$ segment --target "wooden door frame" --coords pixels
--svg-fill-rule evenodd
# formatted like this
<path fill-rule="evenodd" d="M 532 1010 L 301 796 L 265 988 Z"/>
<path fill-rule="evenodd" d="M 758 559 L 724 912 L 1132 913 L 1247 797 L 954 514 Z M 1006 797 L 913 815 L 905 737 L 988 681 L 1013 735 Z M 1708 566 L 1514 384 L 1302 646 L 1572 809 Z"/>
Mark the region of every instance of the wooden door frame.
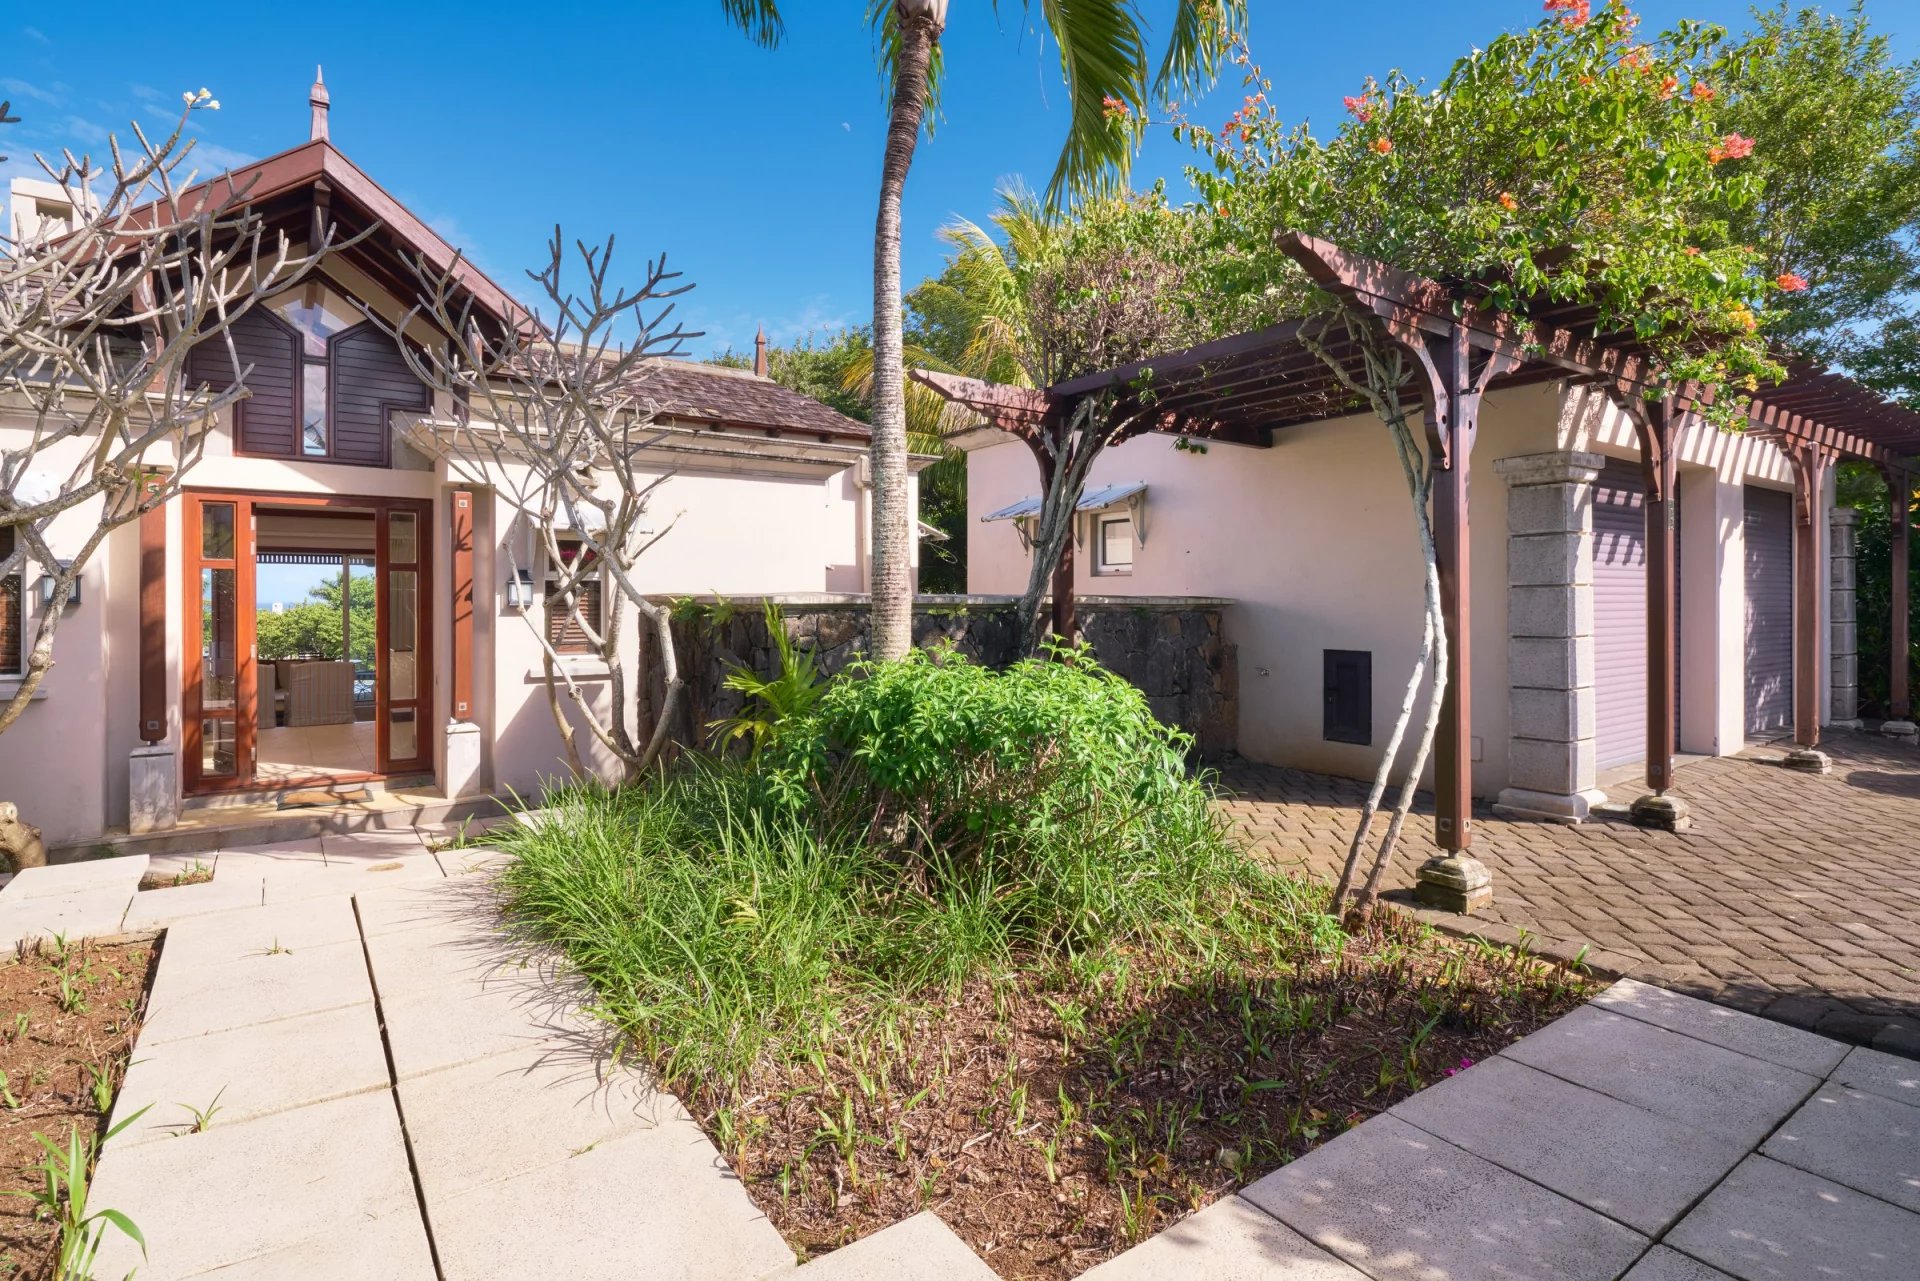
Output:
<path fill-rule="evenodd" d="M 430 732 L 434 719 L 432 554 L 435 529 L 433 499 L 345 494 L 304 494 L 216 487 L 183 490 L 183 637 L 181 698 L 183 755 L 182 782 L 185 795 L 291 789 L 388 778 L 388 771 L 319 774 L 274 781 L 269 788 L 254 776 L 257 763 L 257 536 L 254 511 L 259 506 L 351 509 L 368 512 L 376 527 L 376 550 L 381 546 L 389 513 L 402 510 L 415 514 L 418 560 L 416 677 L 420 762 L 392 772 L 401 775 L 434 770 L 435 754 Z M 233 778 L 203 779 L 200 774 L 203 747 L 201 720 L 202 661 L 193 642 L 199 632 L 201 557 L 201 510 L 207 502 L 235 504 L 236 641 L 236 769 Z M 375 564 L 376 620 L 375 728 L 378 762 L 388 758 L 387 610 L 379 605 L 385 584 L 382 566 Z"/>

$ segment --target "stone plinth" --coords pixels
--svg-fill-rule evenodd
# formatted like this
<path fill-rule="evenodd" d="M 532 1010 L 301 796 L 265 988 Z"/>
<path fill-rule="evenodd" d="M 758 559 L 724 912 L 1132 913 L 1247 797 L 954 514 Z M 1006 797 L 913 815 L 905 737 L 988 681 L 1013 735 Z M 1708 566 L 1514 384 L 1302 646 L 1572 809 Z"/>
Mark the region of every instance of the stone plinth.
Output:
<path fill-rule="evenodd" d="M 1578 823 L 1606 798 L 1597 787 L 1596 713 L 1594 695 L 1592 559 L 1592 486 L 1606 463 L 1602 455 L 1578 451 L 1560 451 L 1498 459 L 1493 468 L 1508 484 L 1508 555 L 1509 785 L 1497 797 L 1495 812 L 1518 817 Z"/>
<path fill-rule="evenodd" d="M 481 794 L 485 790 L 482 784 L 482 769 L 481 732 L 479 726 L 471 722 L 450 721 L 446 729 L 445 793 L 450 799 Z"/>
<path fill-rule="evenodd" d="M 175 748 L 166 744 L 139 746 L 129 754 L 129 831 L 134 834 L 143 834 L 172 828 L 178 824 L 180 805 L 178 760 Z"/>

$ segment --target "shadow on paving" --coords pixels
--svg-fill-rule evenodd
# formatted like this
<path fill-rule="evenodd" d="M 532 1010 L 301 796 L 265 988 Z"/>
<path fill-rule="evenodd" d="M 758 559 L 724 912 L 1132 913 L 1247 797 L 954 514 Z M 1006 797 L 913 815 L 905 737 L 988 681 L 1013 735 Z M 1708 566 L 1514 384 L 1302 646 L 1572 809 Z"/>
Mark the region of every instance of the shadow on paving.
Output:
<path fill-rule="evenodd" d="M 1504 819 L 1477 805 L 1472 851 L 1494 875 L 1495 902 L 1483 915 L 1441 924 L 1482 930 L 1497 942 L 1521 939 L 1555 957 L 1588 951 L 1602 967 L 1885 1051 L 1920 1056 L 1920 748 L 1864 732 L 1835 731 L 1822 744 L 1834 763 L 1825 777 L 1786 770 L 1778 745 L 1684 764 L 1672 789 L 1692 807 L 1693 830 L 1676 836 L 1605 818 L 1574 826 Z M 1250 836 L 1258 853 L 1323 879 L 1337 875 L 1366 789 L 1363 782 L 1241 762 L 1222 771 L 1223 808 Z M 1421 796 L 1387 885 L 1402 900 L 1433 843 L 1430 796 Z M 1624 787 L 1610 800 L 1629 803 L 1634 795 Z"/>

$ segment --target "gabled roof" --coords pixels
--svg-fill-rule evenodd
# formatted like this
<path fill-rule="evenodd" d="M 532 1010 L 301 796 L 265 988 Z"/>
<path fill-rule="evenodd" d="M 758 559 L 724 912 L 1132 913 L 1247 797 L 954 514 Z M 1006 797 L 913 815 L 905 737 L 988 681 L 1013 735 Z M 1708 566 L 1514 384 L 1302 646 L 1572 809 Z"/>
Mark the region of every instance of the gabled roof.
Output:
<path fill-rule="evenodd" d="M 419 257 L 439 272 L 450 270 L 483 310 L 502 322 L 513 323 L 529 315 L 528 310 L 325 139 L 316 139 L 195 185 L 181 195 L 182 208 L 192 210 L 195 195 L 237 192 L 269 222 L 297 239 L 307 239 L 318 207 L 343 239 L 371 230 L 371 234 L 341 253 L 346 260 L 402 301 L 419 289 L 403 254 Z M 749 372 L 673 359 L 650 362 L 643 395 L 653 400 L 663 414 L 689 421 L 863 441 L 870 438 L 869 428 L 818 401 Z"/>

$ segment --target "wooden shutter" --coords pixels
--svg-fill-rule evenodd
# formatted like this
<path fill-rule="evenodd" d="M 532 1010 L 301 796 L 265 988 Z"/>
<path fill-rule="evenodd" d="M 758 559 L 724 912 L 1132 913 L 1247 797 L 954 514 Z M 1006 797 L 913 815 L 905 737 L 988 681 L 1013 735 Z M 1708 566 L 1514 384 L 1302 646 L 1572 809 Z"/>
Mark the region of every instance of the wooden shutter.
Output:
<path fill-rule="evenodd" d="M 329 344 L 333 403 L 331 421 L 333 455 L 336 461 L 375 466 L 388 466 L 391 458 L 390 412 L 396 409 L 427 410 L 431 403 L 429 390 L 417 380 L 391 337 L 369 321 L 334 337 Z"/>
<path fill-rule="evenodd" d="M 1593 566 L 1596 744 L 1597 764 L 1602 768 L 1645 758 L 1647 735 L 1647 591 L 1644 484 L 1639 464 L 1612 458 L 1593 487 Z"/>
<path fill-rule="evenodd" d="M 559 593 L 549 594 L 546 599 L 546 621 L 549 644 L 559 653 L 591 653 L 595 651 L 576 614 L 592 619 L 597 631 L 604 617 L 602 610 L 603 596 L 602 583 L 597 579 L 587 579 L 577 586 L 577 610 L 569 607 Z"/>
<path fill-rule="evenodd" d="M 1793 713 L 1793 552 L 1794 510 L 1792 494 L 1750 487 L 1744 490 L 1745 676 L 1746 730 L 1751 735 L 1774 735 L 1791 728 Z"/>
<path fill-rule="evenodd" d="M 23 615 L 22 600 L 22 575 L 17 571 L 0 578 L 0 674 L 12 674 L 21 672 L 23 659 L 22 644 Z M 10 527 L 0 527 L 0 560 L 11 554 L 15 540 L 15 530 Z"/>
<path fill-rule="evenodd" d="M 298 453 L 300 351 L 298 334 L 263 308 L 257 307 L 233 323 L 229 331 L 241 367 L 253 366 L 247 381 L 249 396 L 235 407 L 235 449 L 239 453 L 295 457 Z M 234 368 L 222 337 L 214 337 L 188 353 L 188 379 L 223 390 L 233 383 Z"/>
<path fill-rule="evenodd" d="M 1371 651 L 1325 650 L 1324 655 L 1323 682 L 1324 713 L 1323 722 L 1323 738 L 1327 741 L 1368 745 L 1371 741 L 1372 712 L 1371 705 Z"/>

